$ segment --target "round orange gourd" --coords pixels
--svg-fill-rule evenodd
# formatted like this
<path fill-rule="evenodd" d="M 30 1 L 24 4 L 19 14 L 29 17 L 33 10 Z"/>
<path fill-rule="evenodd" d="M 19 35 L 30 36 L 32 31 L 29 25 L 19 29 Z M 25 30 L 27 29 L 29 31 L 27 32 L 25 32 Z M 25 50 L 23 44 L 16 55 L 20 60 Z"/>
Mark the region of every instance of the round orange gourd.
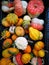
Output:
<path fill-rule="evenodd" d="M 11 38 L 12 38 L 13 41 L 16 40 L 17 37 L 14 33 Z"/>
<path fill-rule="evenodd" d="M 34 47 L 36 50 L 40 50 L 40 49 L 44 48 L 44 43 L 42 41 L 38 41 L 35 45 Z"/>
<path fill-rule="evenodd" d="M 3 48 L 7 48 L 11 46 L 12 45 L 12 41 L 9 37 L 8 39 L 4 40 L 3 44 Z"/>
<path fill-rule="evenodd" d="M 23 51 L 26 53 L 31 53 L 31 46 L 29 44 L 26 49 Z"/>
<path fill-rule="evenodd" d="M 0 62 L 0 65 L 7 65 L 12 62 L 11 61 L 9 58 L 2 58 Z"/>
<path fill-rule="evenodd" d="M 32 51 L 35 56 L 38 56 L 38 51 L 34 49 Z"/>

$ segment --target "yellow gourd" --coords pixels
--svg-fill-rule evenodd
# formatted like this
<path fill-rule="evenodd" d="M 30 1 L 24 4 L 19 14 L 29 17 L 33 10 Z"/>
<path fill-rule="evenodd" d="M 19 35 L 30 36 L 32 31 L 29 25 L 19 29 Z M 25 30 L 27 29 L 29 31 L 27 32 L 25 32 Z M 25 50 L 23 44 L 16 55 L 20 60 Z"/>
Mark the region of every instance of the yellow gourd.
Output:
<path fill-rule="evenodd" d="M 39 57 L 44 57 L 45 55 L 45 51 L 43 49 L 38 52 Z"/>
<path fill-rule="evenodd" d="M 9 27 L 11 25 L 7 22 L 9 21 L 6 21 L 6 18 L 3 18 L 2 21 L 2 25 L 5 27 Z"/>
<path fill-rule="evenodd" d="M 12 57 L 11 56 L 19 53 L 19 50 L 16 48 L 14 48 L 10 47 L 12 48 L 8 48 L 4 50 L 3 49 L 2 56 L 6 58 Z"/>
<path fill-rule="evenodd" d="M 17 14 L 11 13 L 7 15 L 6 18 L 6 19 L 8 22 L 9 23 L 12 25 L 16 24 L 18 21 L 18 16 L 16 15 Z"/>
<path fill-rule="evenodd" d="M 25 65 L 26 64 L 31 60 L 31 55 L 27 53 L 26 53 L 22 55 L 22 61 Z"/>
<path fill-rule="evenodd" d="M 32 40 L 38 40 L 42 39 L 41 36 L 41 32 L 31 27 L 29 27 L 29 35 Z"/>
<path fill-rule="evenodd" d="M 8 58 L 12 56 L 8 51 L 8 49 L 6 49 L 2 51 L 2 55 L 4 58 Z"/>

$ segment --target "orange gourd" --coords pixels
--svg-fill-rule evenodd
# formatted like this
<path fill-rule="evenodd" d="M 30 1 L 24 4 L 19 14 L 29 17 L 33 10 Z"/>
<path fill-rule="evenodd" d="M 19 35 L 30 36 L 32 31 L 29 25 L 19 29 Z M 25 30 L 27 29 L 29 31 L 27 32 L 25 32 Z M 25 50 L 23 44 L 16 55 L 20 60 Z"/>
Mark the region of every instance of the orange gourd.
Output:
<path fill-rule="evenodd" d="M 1 36 L 1 39 L 5 39 L 9 37 L 10 37 L 11 34 L 10 33 L 8 30 L 4 30 L 1 34 L 2 38 Z"/>
<path fill-rule="evenodd" d="M 44 43 L 42 41 L 38 41 L 37 43 L 36 41 L 34 48 L 39 51 L 40 50 L 43 48 L 44 48 Z"/>
<path fill-rule="evenodd" d="M 32 51 L 35 56 L 38 56 L 38 51 L 34 49 Z"/>
<path fill-rule="evenodd" d="M 4 40 L 3 44 L 3 48 L 7 48 L 11 46 L 12 45 L 12 41 L 9 37 L 8 39 Z"/>
<path fill-rule="evenodd" d="M 12 38 L 13 41 L 16 40 L 17 37 L 14 33 L 11 38 Z"/>
<path fill-rule="evenodd" d="M 0 65 L 9 65 L 10 62 L 11 64 L 11 60 L 8 58 L 2 58 L 0 61 Z"/>
<path fill-rule="evenodd" d="M 31 53 L 31 46 L 29 44 L 26 49 L 23 51 L 26 53 Z"/>
<path fill-rule="evenodd" d="M 21 18 L 19 18 L 18 23 L 17 21 L 16 26 L 18 26 L 22 25 L 23 19 Z"/>

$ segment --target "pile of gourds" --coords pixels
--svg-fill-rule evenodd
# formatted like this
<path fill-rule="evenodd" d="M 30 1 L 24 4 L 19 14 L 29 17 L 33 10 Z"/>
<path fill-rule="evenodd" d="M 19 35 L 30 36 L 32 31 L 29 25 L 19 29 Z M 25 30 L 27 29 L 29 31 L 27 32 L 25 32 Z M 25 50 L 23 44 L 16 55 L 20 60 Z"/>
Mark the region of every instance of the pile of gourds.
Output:
<path fill-rule="evenodd" d="M 31 18 L 28 16 L 30 18 L 30 20 L 29 19 L 27 20 L 25 19 L 26 16 L 24 16 L 24 18 L 18 18 L 18 16 L 13 13 L 11 13 L 9 14 L 5 17 L 6 20 L 4 20 L 4 17 L 2 21 L 2 25 L 7 28 L 8 27 L 8 29 L 6 29 L 1 32 L 1 35 L 2 36 L 1 39 L 4 39 L 4 41 L 3 41 L 3 46 L 1 47 L 5 50 L 2 51 L 2 55 L 4 58 L 11 58 L 12 56 L 15 56 L 13 57 L 13 60 L 15 64 L 15 61 L 18 63 L 18 65 L 21 64 L 22 65 L 22 64 L 26 64 L 29 63 L 31 59 L 35 56 L 37 57 L 44 57 L 45 56 L 45 51 L 43 49 L 44 48 L 44 42 L 41 41 L 43 37 L 43 33 L 40 30 L 38 30 L 32 27 L 32 25 L 31 25 L 32 22 L 30 24 Z M 31 40 L 28 39 L 28 40 L 25 38 L 25 35 L 29 35 L 30 38 Z M 32 41 L 32 48 L 29 42 L 28 42 L 28 40 L 31 41 L 31 40 L 34 40 Z M 18 60 L 19 57 L 18 57 L 20 55 L 21 58 L 20 60 Z M 33 46 L 34 41 L 37 41 L 37 42 L 35 42 L 34 46 Z M 16 59 L 14 59 L 14 57 L 16 57 Z M 14 17 L 13 15 L 15 15 Z M 27 22 L 29 22 L 29 24 Z M 9 26 L 7 24 L 9 24 Z M 23 47 L 23 45 L 25 46 Z M 21 52 L 20 50 L 22 50 Z M 23 22 L 26 21 L 26 22 Z M 11 26 L 11 25 L 13 25 Z M 38 41 L 38 40 L 40 40 Z M 20 43 L 18 44 L 18 43 Z M 20 61 L 18 62 L 18 61 Z M 19 63 L 19 62 L 21 62 Z M 40 22 L 40 21 L 39 21 Z M 27 25 L 28 25 L 28 26 Z M 26 26 L 27 26 L 27 27 Z M 26 40 L 25 40 L 26 39 Z M 23 40 L 24 40 L 24 41 Z M 20 46 L 21 45 L 21 46 Z M 20 48 L 19 48 L 20 47 Z M 17 55 L 18 54 L 18 55 Z M 15 55 L 16 55 L 16 56 Z M 17 57 L 18 57 L 18 58 Z M 2 59 L 1 59 L 2 60 Z M 15 61 L 14 60 L 15 60 Z M 1 64 L 2 64 L 2 63 Z"/>
<path fill-rule="evenodd" d="M 38 59 L 40 56 L 41 61 L 45 55 L 45 52 L 44 47 L 45 43 L 42 41 L 43 37 L 43 35 L 42 31 L 44 27 L 43 24 L 44 24 L 44 20 L 36 18 L 32 18 L 28 15 L 24 15 L 22 19 L 22 17 L 18 17 L 15 13 L 8 13 L 7 16 L 2 19 L 2 26 L 6 27 L 4 28 L 6 29 L 1 32 L 1 36 L 0 40 L 4 39 L 4 40 L 2 44 L 2 49 L 3 47 L 2 53 L 2 57 L 0 61 L 0 65 L 22 65 L 30 63 L 30 64 L 34 65 L 36 62 L 34 62 L 34 56 L 35 58 L 36 59 Z M 37 62 L 38 64 L 38 61 L 36 60 Z M 12 57 L 12 62 L 11 60 Z M 37 21 L 38 19 L 38 23 Z"/>

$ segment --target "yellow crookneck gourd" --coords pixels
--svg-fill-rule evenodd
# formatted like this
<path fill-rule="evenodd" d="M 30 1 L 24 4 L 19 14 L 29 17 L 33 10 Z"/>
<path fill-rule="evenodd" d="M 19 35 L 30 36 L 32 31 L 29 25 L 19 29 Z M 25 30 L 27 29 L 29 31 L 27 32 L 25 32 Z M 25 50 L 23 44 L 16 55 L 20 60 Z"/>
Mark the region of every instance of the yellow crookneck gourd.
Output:
<path fill-rule="evenodd" d="M 29 29 L 29 35 L 32 40 L 39 40 L 40 38 L 40 31 L 37 30 L 31 27 Z"/>

